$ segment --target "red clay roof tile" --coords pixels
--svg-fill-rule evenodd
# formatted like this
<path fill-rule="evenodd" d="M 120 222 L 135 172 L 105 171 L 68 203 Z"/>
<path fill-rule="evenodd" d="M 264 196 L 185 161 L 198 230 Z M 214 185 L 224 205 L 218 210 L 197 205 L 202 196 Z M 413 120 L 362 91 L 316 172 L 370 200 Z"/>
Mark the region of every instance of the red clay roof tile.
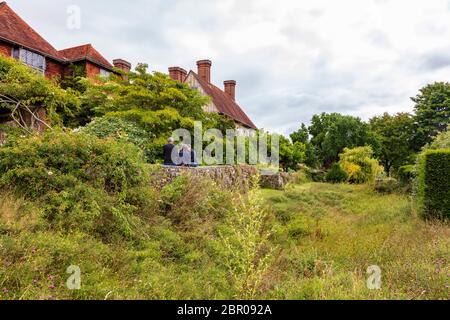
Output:
<path fill-rule="evenodd" d="M 0 2 L 0 39 L 17 44 L 45 55 L 64 62 L 73 62 L 83 60 L 88 60 L 107 69 L 112 70 L 113 66 L 90 44 L 79 46 L 58 51 L 52 46 L 32 28 L 17 14 L 8 6 L 6 2 Z"/>
<path fill-rule="evenodd" d="M 205 81 L 198 76 L 195 72 L 191 71 L 193 75 L 200 84 L 205 91 L 205 93 L 211 97 L 215 106 L 218 108 L 219 112 L 224 114 L 241 123 L 251 128 L 256 130 L 257 128 L 255 125 L 245 113 L 239 105 L 226 93 L 214 85 Z"/>
<path fill-rule="evenodd" d="M 34 50 L 46 56 L 49 56 L 56 59 L 60 59 L 58 51 L 45 40 L 18 15 L 3 1 L 0 5 L 0 38 L 4 39 L 4 40 L 13 42 L 24 47 Z"/>
<path fill-rule="evenodd" d="M 105 67 L 109 69 L 113 69 L 113 67 L 94 47 L 90 44 L 69 48 L 59 51 L 59 54 L 70 62 L 73 62 L 81 60 L 89 60 L 101 66 Z"/>

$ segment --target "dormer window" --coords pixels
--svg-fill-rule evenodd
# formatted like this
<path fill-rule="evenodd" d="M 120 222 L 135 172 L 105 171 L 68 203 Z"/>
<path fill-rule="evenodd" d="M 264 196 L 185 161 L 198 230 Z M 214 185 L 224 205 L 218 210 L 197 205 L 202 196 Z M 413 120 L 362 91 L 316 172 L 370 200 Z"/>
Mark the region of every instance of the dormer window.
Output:
<path fill-rule="evenodd" d="M 109 78 L 111 74 L 111 72 L 102 68 L 100 68 L 100 74 L 102 77 Z"/>
<path fill-rule="evenodd" d="M 19 60 L 25 64 L 43 73 L 45 72 L 46 66 L 46 61 L 45 57 L 41 55 L 23 48 L 14 48 L 12 53 L 13 57 Z"/>

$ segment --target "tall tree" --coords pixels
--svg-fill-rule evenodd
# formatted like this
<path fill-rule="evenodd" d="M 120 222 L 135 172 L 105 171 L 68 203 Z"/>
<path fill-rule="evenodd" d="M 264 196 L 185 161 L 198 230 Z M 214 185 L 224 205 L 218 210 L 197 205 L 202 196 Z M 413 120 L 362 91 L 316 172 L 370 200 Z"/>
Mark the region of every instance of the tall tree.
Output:
<path fill-rule="evenodd" d="M 415 143 L 417 152 L 426 144 L 431 142 L 435 136 L 441 132 L 445 131 L 450 121 L 450 83 L 438 82 L 424 86 L 416 97 L 411 98 L 415 104 L 414 111 L 415 109 L 416 130 Z"/>
<path fill-rule="evenodd" d="M 318 164 L 317 151 L 315 147 L 311 144 L 310 138 L 309 131 L 306 125 L 302 123 L 300 128 L 289 136 L 294 144 L 300 143 L 305 145 L 305 158 L 304 162 L 307 166 L 312 167 L 316 167 Z"/>
<path fill-rule="evenodd" d="M 378 143 L 374 135 L 370 132 L 368 124 L 363 122 L 360 118 L 333 113 L 331 114 L 322 113 L 322 114 L 313 116 L 309 132 L 312 135 L 311 142 L 318 151 L 319 158 L 324 166 L 328 167 L 334 162 L 338 161 L 340 153 L 346 148 L 353 148 L 361 146 L 372 146 L 374 150 L 378 150 Z"/>
<path fill-rule="evenodd" d="M 390 174 L 392 169 L 396 170 L 401 166 L 410 163 L 413 154 L 412 141 L 414 133 L 414 119 L 409 113 L 398 113 L 394 115 L 390 115 L 385 113 L 381 116 L 370 118 L 370 128 L 375 134 L 380 144 L 380 148 L 376 155 L 380 160 L 385 169 L 386 173 Z"/>

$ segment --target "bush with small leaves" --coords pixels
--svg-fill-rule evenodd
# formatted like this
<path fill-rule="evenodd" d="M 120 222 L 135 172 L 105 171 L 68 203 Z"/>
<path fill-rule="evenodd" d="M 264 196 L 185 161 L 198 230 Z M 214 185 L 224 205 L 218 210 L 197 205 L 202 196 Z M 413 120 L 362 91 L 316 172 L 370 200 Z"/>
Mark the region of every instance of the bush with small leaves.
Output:
<path fill-rule="evenodd" d="M 327 182 L 336 183 L 342 183 L 347 181 L 349 177 L 346 171 L 344 171 L 338 163 L 335 163 L 326 174 L 325 179 Z"/>

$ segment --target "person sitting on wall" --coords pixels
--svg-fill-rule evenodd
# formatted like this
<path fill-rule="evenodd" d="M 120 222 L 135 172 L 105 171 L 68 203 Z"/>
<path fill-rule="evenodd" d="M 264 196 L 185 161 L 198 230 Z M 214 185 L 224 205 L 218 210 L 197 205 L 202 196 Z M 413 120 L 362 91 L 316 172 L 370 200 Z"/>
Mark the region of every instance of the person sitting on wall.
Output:
<path fill-rule="evenodd" d="M 173 160 L 172 155 L 172 153 L 175 147 L 174 140 L 175 139 L 171 137 L 168 139 L 168 143 L 163 147 L 164 159 L 164 165 L 169 166 L 176 166 L 176 165 Z"/>
<path fill-rule="evenodd" d="M 180 152 L 181 166 L 194 167 L 198 167 L 198 163 L 196 153 L 189 145 L 183 144 Z"/>

